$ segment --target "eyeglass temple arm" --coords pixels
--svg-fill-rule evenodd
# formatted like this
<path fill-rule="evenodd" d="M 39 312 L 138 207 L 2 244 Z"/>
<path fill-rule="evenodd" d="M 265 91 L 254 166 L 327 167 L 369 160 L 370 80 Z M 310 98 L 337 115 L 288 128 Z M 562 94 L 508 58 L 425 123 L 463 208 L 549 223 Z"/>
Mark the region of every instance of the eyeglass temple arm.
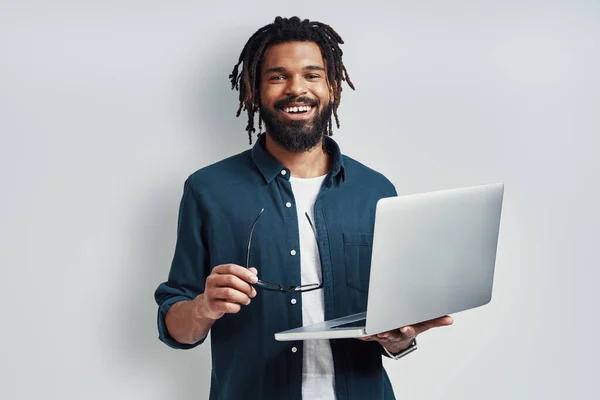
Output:
<path fill-rule="evenodd" d="M 317 236 L 316 229 L 315 229 L 310 217 L 309 216 L 307 212 L 305 212 L 305 215 L 308 221 L 310 226 L 313 231 L 315 238 L 317 238 Z"/>
<path fill-rule="evenodd" d="M 254 229 L 259 219 L 264 211 L 264 208 L 262 208 L 256 217 L 253 223 L 249 234 L 247 248 L 246 262 L 245 267 L 249 269 L 249 264 L 250 250 L 252 237 Z"/>

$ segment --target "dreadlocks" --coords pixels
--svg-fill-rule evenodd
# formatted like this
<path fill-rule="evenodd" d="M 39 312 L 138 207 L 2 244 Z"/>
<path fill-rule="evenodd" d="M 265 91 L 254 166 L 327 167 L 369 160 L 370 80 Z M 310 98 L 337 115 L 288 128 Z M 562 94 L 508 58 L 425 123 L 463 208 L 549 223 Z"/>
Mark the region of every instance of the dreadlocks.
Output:
<path fill-rule="evenodd" d="M 323 23 L 306 19 L 301 21 L 298 17 L 286 18 L 276 17 L 274 23 L 264 26 L 253 34 L 245 45 L 233 70 L 229 76 L 232 86 L 232 90 L 239 90 L 239 107 L 235 116 L 239 117 L 243 109 L 248 112 L 248 123 L 246 129 L 248 133 L 249 143 L 252 144 L 252 135 L 256 130 L 254 126 L 254 118 L 260 107 L 260 74 L 264 53 L 269 46 L 281 43 L 295 41 L 308 41 L 316 43 L 320 49 L 326 65 L 328 80 L 333 90 L 334 95 L 333 104 L 333 114 L 335 118 L 337 129 L 340 125 L 337 110 L 341 99 L 342 81 L 346 81 L 350 87 L 354 89 L 342 60 L 342 51 L 339 45 L 344 43 L 342 39 L 333 28 Z M 331 118 L 327 125 L 327 135 L 331 136 L 333 131 Z M 259 136 L 262 130 L 262 120 L 259 115 Z M 238 67 L 243 64 L 240 72 Z"/>

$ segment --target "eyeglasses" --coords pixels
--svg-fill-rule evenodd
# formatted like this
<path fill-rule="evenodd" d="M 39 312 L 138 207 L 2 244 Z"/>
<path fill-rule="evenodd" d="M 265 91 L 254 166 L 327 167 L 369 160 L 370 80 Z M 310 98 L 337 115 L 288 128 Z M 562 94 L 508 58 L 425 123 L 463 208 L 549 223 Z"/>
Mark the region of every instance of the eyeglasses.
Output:
<path fill-rule="evenodd" d="M 323 287 L 323 283 L 308 284 L 297 286 L 284 287 L 278 284 L 259 279 L 255 285 L 265 290 L 288 293 L 293 292 L 307 292 L 319 289 Z M 246 255 L 246 268 L 249 268 L 249 261 L 252 237 L 256 224 L 264 211 L 264 207 L 256 217 L 249 233 L 247 250 Z M 316 232 L 311 220 L 307 213 L 304 213 L 310 225 L 318 245 L 318 242 Z"/>

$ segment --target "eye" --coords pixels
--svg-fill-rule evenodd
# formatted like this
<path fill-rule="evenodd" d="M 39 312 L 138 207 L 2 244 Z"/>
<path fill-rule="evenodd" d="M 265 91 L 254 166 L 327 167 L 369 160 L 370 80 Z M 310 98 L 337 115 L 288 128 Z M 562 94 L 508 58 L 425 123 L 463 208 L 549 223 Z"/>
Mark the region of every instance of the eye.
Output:
<path fill-rule="evenodd" d="M 281 75 L 274 75 L 269 78 L 269 80 L 274 81 L 280 81 L 285 79 L 285 76 Z"/>
<path fill-rule="evenodd" d="M 321 78 L 322 77 L 318 74 L 309 74 L 308 76 L 307 74 L 307 79 L 311 79 L 312 80 Z"/>

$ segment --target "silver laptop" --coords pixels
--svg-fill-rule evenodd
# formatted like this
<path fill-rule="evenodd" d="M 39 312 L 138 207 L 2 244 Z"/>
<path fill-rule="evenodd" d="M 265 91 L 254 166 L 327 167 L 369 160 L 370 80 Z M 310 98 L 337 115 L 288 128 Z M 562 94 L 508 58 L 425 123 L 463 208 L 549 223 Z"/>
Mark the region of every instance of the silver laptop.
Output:
<path fill-rule="evenodd" d="M 281 332 L 275 334 L 275 339 L 280 341 L 317 339 L 356 338 L 379 333 L 485 305 L 491 300 L 504 187 L 502 183 L 477 186 L 380 199 L 377 203 L 367 305 L 365 312 Z"/>

